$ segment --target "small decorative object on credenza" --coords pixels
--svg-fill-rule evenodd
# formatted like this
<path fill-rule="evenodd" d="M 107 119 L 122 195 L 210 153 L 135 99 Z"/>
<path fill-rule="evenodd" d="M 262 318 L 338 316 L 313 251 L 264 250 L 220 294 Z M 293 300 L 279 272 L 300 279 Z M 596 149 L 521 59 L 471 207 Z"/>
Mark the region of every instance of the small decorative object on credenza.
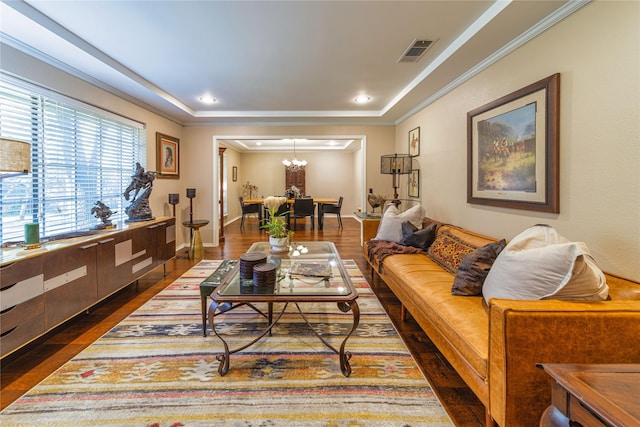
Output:
<path fill-rule="evenodd" d="M 109 218 L 118 211 L 113 211 L 106 205 L 101 201 L 96 201 L 95 206 L 91 209 L 91 213 L 97 218 L 101 219 L 101 223 L 93 228 L 98 229 L 111 229 L 116 227 Z"/>
<path fill-rule="evenodd" d="M 39 223 L 28 223 L 24 225 L 25 239 L 25 249 L 35 249 L 40 248 L 39 233 Z"/>
<path fill-rule="evenodd" d="M 168 202 L 173 208 L 173 217 L 177 216 L 176 215 L 176 213 L 175 209 L 176 209 L 175 205 L 179 203 L 179 194 L 175 193 L 169 193 L 168 198 Z"/>
<path fill-rule="evenodd" d="M 397 189 L 399 186 L 399 179 L 398 175 L 406 174 L 410 174 L 412 170 L 412 157 L 408 154 L 399 154 L 395 153 L 381 156 L 381 163 L 380 174 L 391 174 L 393 177 L 393 184 L 394 194 L 392 202 L 397 205 L 401 204 L 398 196 Z"/>
<path fill-rule="evenodd" d="M 127 201 L 132 199 L 130 205 L 125 209 L 128 219 L 124 222 L 136 222 L 154 220 L 149 204 L 149 197 L 151 193 L 154 180 L 156 176 L 156 172 L 146 172 L 139 162 L 136 162 L 136 169 L 131 182 L 123 194 Z M 130 196 L 133 191 L 133 197 Z"/>

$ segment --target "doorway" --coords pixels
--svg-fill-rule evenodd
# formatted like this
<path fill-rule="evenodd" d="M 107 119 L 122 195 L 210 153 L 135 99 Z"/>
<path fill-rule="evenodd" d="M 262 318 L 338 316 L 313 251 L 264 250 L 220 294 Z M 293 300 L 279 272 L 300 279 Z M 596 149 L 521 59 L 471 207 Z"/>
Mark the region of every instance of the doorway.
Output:
<path fill-rule="evenodd" d="M 283 187 L 285 178 L 284 171 L 284 165 L 280 164 L 283 158 L 291 157 L 292 149 L 284 145 L 279 148 L 268 150 L 264 149 L 256 150 L 250 150 L 245 147 L 250 143 L 261 140 L 317 140 L 330 141 L 347 139 L 352 141 L 348 151 L 353 152 L 353 162 L 347 168 L 350 172 L 349 179 L 336 186 L 336 194 L 349 185 L 354 205 L 366 206 L 366 135 L 316 135 L 294 136 L 288 135 L 282 136 L 266 135 L 213 135 L 213 152 L 217 154 L 221 146 L 238 151 L 241 155 L 267 153 L 280 160 L 273 159 L 269 160 L 275 165 L 270 165 L 273 169 L 272 173 L 266 172 L 257 179 L 267 188 L 266 183 L 277 170 L 281 170 Z M 213 202 L 212 211 L 217 213 L 220 209 L 220 182 L 221 176 L 219 159 L 215 158 L 212 163 L 215 167 L 212 174 L 213 186 Z M 247 170 L 241 165 L 235 165 L 231 162 L 227 164 L 227 168 L 236 166 L 239 172 L 237 182 L 227 182 L 227 200 L 237 200 L 239 195 L 238 190 L 244 183 L 242 176 L 246 176 Z M 220 221 L 218 215 L 214 215 L 213 228 L 214 246 L 218 246 L 220 242 Z M 324 155 L 329 155 L 334 149 L 316 150 L 317 152 L 324 151 Z M 324 177 L 331 177 L 331 173 L 324 173 Z M 235 215 L 230 215 L 231 219 L 235 220 Z M 307 175 L 307 187 L 310 179 Z M 259 191 L 257 195 L 265 195 Z M 277 157 L 274 153 L 279 153 Z M 248 168 L 253 170 L 257 168 Z"/>

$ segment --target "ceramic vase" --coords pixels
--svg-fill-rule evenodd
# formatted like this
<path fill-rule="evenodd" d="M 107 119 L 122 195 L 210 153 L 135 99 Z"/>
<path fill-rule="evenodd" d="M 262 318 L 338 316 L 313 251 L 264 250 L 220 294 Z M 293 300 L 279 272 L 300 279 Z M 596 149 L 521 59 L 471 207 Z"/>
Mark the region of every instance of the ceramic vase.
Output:
<path fill-rule="evenodd" d="M 288 252 L 289 248 L 289 246 L 288 237 L 278 238 L 273 237 L 269 236 L 269 242 L 271 246 L 271 251 L 274 252 Z"/>

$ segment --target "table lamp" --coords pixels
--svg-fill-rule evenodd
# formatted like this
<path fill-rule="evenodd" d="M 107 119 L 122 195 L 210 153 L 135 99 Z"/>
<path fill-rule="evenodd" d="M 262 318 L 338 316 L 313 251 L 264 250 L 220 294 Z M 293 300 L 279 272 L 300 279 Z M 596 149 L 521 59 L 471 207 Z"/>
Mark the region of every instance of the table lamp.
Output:
<path fill-rule="evenodd" d="M 400 203 L 398 196 L 397 189 L 399 185 L 399 179 L 398 175 L 406 174 L 410 174 L 412 169 L 412 157 L 408 154 L 399 154 L 395 153 L 381 156 L 381 161 L 380 174 L 391 174 L 393 177 L 394 199 L 391 201 L 397 205 Z"/>
<path fill-rule="evenodd" d="M 10 176 L 29 173 L 31 157 L 31 145 L 26 142 L 3 138 L 0 138 L 0 178 L 10 177 Z"/>

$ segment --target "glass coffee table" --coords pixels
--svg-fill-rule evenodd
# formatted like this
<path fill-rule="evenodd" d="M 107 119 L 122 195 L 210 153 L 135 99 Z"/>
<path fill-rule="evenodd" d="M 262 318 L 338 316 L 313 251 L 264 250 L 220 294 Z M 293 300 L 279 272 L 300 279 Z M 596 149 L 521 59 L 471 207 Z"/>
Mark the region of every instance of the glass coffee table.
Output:
<path fill-rule="evenodd" d="M 348 377 L 351 373 L 351 367 L 349 363 L 352 354 L 345 350 L 346 343 L 359 324 L 360 312 L 357 302 L 358 295 L 333 243 L 317 241 L 315 242 L 299 242 L 291 245 L 289 252 L 279 253 L 271 253 L 269 242 L 259 242 L 252 245 L 248 252 L 255 253 L 262 253 L 267 256 L 267 262 L 276 265 L 276 283 L 269 285 L 254 284 L 254 279 L 240 279 L 240 262 L 235 266 L 211 295 L 214 301 L 209 310 L 209 321 L 211 329 L 224 345 L 224 353 L 218 355 L 219 366 L 218 371 L 223 376 L 228 372 L 230 355 L 243 350 L 252 345 L 271 332 L 285 312 L 289 304 L 293 304 L 312 331 L 326 346 L 339 356 L 341 372 Z M 269 320 L 266 328 L 260 335 L 247 344 L 231 350 L 224 338 L 215 329 L 216 311 L 226 303 L 236 306 L 248 305 Z M 336 303 L 339 310 L 345 313 L 351 312 L 353 316 L 353 325 L 337 350 L 319 333 L 311 325 L 300 307 L 300 303 L 318 303 L 320 302 Z M 283 307 L 273 320 L 273 303 L 282 303 Z M 255 306 L 256 303 L 267 303 L 268 312 L 264 313 Z"/>

